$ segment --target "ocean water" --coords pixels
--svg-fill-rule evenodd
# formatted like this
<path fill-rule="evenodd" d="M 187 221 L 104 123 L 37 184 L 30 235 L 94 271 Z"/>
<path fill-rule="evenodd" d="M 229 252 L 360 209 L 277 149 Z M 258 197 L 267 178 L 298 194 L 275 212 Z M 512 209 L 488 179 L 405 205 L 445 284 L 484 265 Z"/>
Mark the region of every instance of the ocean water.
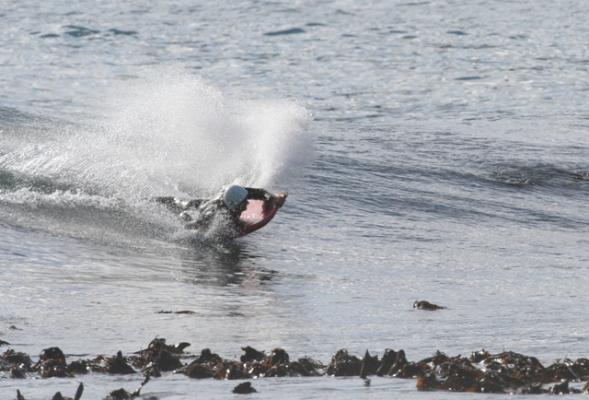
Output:
<path fill-rule="evenodd" d="M 385 348 L 404 349 L 409 360 L 419 360 L 439 350 L 453 356 L 479 350 L 511 350 L 535 356 L 547 364 L 564 357 L 588 357 L 589 211 L 589 49 L 588 3 L 583 1 L 316 1 L 170 2 L 4 1 L 0 10 L 0 339 L 34 356 L 49 346 L 58 346 L 70 357 L 134 352 L 157 336 L 192 343 L 191 352 L 207 347 L 226 357 L 238 357 L 244 345 L 266 350 L 281 346 L 295 358 L 307 355 L 327 363 L 340 347 L 360 356 L 367 349 L 381 356 Z M 154 196 L 207 197 L 232 182 L 290 192 L 286 205 L 266 228 L 229 244 L 214 243 L 183 229 L 177 220 L 150 200 Z M 368 389 L 359 379 L 321 378 L 259 379 L 255 398 L 419 399 L 462 398 L 462 394 L 416 392 L 414 381 L 378 377 Z M 0 398 L 13 398 L 18 387 L 28 399 L 46 399 L 58 390 L 71 395 L 80 380 L 87 386 L 83 399 L 99 399 L 121 386 L 134 391 L 142 377 L 87 376 L 70 379 L 0 379 Z M 163 399 L 227 398 L 236 382 L 196 381 L 179 375 L 151 381 L 142 394 Z M 423 298 L 448 308 L 434 313 L 413 310 L 412 303 Z M 194 315 L 160 314 L 160 310 L 192 310 Z M 468 397 L 502 398 L 483 394 Z"/>

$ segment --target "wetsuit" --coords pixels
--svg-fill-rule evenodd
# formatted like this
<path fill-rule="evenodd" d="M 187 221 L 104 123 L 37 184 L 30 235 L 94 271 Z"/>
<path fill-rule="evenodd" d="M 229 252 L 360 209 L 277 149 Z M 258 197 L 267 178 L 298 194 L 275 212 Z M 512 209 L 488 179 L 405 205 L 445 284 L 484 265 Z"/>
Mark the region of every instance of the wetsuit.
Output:
<path fill-rule="evenodd" d="M 188 201 L 182 201 L 174 197 L 159 197 L 154 200 L 165 205 L 172 211 L 180 216 L 186 223 L 185 228 L 192 229 L 208 228 L 216 221 L 221 221 L 237 232 L 241 230 L 240 216 L 242 212 L 241 210 L 230 210 L 224 202 L 222 194 L 214 199 L 207 200 L 203 199 L 195 199 Z M 258 200 L 269 201 L 273 198 L 272 194 L 263 189 L 253 188 L 245 188 L 248 192 L 246 200 Z M 197 215 L 193 216 L 187 212 L 191 210 L 195 210 Z"/>

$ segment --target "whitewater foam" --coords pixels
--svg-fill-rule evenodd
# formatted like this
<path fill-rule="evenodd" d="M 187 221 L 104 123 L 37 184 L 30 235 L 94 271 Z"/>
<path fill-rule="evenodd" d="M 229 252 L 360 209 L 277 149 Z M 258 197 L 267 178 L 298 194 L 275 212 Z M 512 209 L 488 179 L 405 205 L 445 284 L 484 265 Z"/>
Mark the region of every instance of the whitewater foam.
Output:
<path fill-rule="evenodd" d="M 55 197 L 62 197 L 66 204 L 78 190 L 92 196 L 103 196 L 102 203 L 114 205 L 116 199 L 124 199 L 127 204 L 135 204 L 142 207 L 148 199 L 160 195 L 173 195 L 183 197 L 207 197 L 215 193 L 224 185 L 232 183 L 263 187 L 278 183 L 281 189 L 287 189 L 285 180 L 304 163 L 311 147 L 311 139 L 305 129 L 311 115 L 302 107 L 286 100 L 248 99 L 238 95 L 227 95 L 223 91 L 199 78 L 176 71 L 151 70 L 144 73 L 140 79 L 120 82 L 104 96 L 101 120 L 75 126 L 66 123 L 54 125 L 52 135 L 35 138 L 28 134 L 19 142 L 12 136 L 9 150 L 0 156 L 0 168 L 38 178 L 48 178 L 61 188 L 65 187 L 69 189 L 39 196 L 32 195 L 30 190 L 19 188 L 11 194 L 3 193 L 3 199 L 10 201 L 55 202 Z"/>

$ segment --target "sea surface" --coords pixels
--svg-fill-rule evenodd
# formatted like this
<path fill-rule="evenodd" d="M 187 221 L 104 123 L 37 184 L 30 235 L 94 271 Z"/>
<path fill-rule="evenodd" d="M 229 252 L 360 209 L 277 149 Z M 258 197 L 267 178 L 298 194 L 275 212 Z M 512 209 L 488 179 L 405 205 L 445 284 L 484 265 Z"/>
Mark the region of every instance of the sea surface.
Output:
<path fill-rule="evenodd" d="M 49 346 L 59 346 L 70 359 L 143 349 L 155 336 L 191 343 L 191 353 L 207 347 L 225 357 L 237 358 L 246 344 L 265 351 L 281 346 L 294 358 L 309 356 L 327 363 L 340 347 L 360 356 L 367 350 L 381 356 L 385 348 L 404 349 L 409 360 L 417 361 L 439 350 L 451 355 L 510 350 L 538 357 L 546 365 L 564 357 L 589 357 L 589 106 L 589 2 L 581 0 L 369 1 L 63 1 L 2 0 L 0 14 L 0 339 L 34 356 Z M 152 201 L 153 196 L 171 195 L 186 199 L 211 196 L 233 182 L 290 193 L 286 205 L 266 228 L 231 243 L 219 243 L 198 232 L 185 231 L 176 217 Z M 462 399 L 462 394 L 416 392 L 414 380 L 375 378 L 369 388 L 356 379 L 322 377 L 256 380 L 257 398 L 314 399 Z M 18 387 L 28 399 L 47 399 L 58 390 L 71 396 L 80 380 L 86 385 L 83 400 L 100 399 L 119 386 L 134 391 L 143 377 L 91 375 L 69 379 L 0 379 L 0 398 L 14 398 Z M 230 398 L 235 381 L 195 380 L 177 374 L 147 383 L 142 395 L 163 399 Z M 434 313 L 412 309 L 413 301 L 425 299 L 448 308 Z M 500 399 L 498 395 L 468 394 L 471 399 Z M 194 314 L 161 314 L 184 309 Z"/>

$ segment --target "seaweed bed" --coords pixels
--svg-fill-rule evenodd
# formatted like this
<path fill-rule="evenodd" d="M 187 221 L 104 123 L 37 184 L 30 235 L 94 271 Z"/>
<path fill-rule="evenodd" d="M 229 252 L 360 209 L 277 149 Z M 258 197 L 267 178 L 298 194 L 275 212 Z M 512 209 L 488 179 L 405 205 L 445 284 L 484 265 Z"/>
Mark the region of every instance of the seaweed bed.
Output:
<path fill-rule="evenodd" d="M 370 375 L 385 376 L 416 380 L 416 390 L 442 390 L 460 392 L 473 392 L 519 394 L 561 394 L 589 392 L 589 382 L 580 389 L 569 386 L 569 382 L 584 382 L 589 380 L 589 359 L 581 358 L 576 360 L 564 359 L 545 367 L 536 358 L 509 351 L 493 354 L 483 350 L 473 353 L 468 357 L 456 356 L 451 358 L 438 350 L 433 356 L 416 362 L 408 361 L 403 350 L 385 349 L 381 358 L 368 352 L 361 358 L 350 354 L 344 349 L 338 350 L 327 365 L 310 358 L 300 358 L 293 362 L 285 349 L 277 348 L 268 353 L 260 351 L 248 346 L 242 348 L 243 352 L 239 360 L 224 359 L 208 349 L 203 349 L 199 355 L 184 352 L 191 344 L 184 342 L 174 345 L 167 344 L 164 338 L 156 338 L 144 349 L 125 356 L 120 352 L 113 356 L 98 356 L 92 359 L 77 359 L 67 363 L 65 354 L 57 347 L 45 348 L 34 363 L 28 354 L 9 349 L 0 354 L 0 374 L 7 378 L 21 379 L 33 376 L 44 378 L 55 377 L 72 377 L 89 373 L 110 374 L 142 374 L 146 377 L 140 387 L 131 393 L 123 389 L 114 390 L 104 398 L 110 400 L 132 399 L 139 396 L 139 392 L 150 379 L 161 378 L 168 374 L 183 374 L 192 379 L 248 379 L 268 377 L 357 376 L 364 380 L 364 384 L 370 385 Z M 251 393 L 256 391 L 248 381 L 234 387 L 233 393 Z M 81 383 L 73 399 L 80 399 L 84 391 Z M 53 396 L 52 400 L 69 399 L 58 392 Z M 25 400 L 24 395 L 18 390 L 16 400 Z M 0 341 L 0 345 L 8 346 L 8 343 Z"/>

